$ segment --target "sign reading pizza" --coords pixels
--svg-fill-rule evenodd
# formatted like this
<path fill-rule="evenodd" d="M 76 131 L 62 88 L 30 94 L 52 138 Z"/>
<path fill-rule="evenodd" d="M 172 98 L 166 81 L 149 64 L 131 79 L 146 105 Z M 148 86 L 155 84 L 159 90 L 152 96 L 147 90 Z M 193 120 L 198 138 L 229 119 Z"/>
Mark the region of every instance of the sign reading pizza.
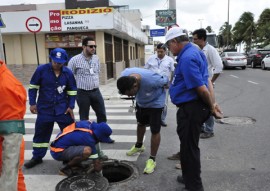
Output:
<path fill-rule="evenodd" d="M 91 27 L 90 19 L 87 18 L 87 15 L 92 14 L 102 14 L 111 13 L 113 10 L 113 8 L 93 8 L 89 9 L 78 9 L 58 10 L 51 10 L 49 11 L 50 31 L 56 32 L 59 31 L 75 31 L 79 30 L 80 31 L 84 31 L 90 29 Z"/>

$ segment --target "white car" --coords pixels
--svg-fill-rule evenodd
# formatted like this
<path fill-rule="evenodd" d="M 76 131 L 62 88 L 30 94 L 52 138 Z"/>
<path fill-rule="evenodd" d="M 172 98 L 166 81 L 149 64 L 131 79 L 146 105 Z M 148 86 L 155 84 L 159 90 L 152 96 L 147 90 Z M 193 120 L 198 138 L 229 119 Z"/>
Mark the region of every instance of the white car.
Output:
<path fill-rule="evenodd" d="M 224 52 L 220 55 L 223 63 L 224 69 L 228 68 L 232 68 L 241 67 L 242 69 L 246 69 L 247 61 L 246 56 L 244 54 L 236 52 Z"/>
<path fill-rule="evenodd" d="M 265 56 L 261 62 L 261 67 L 264 71 L 265 70 L 270 68 L 270 54 L 269 54 Z"/>

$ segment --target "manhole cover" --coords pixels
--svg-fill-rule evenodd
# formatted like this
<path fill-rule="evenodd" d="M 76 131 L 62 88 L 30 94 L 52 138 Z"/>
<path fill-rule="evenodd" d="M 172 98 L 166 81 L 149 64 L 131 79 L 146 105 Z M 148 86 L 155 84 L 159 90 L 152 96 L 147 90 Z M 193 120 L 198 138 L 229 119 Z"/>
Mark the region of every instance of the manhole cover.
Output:
<path fill-rule="evenodd" d="M 101 177 L 95 174 L 89 174 L 85 175 L 80 175 L 69 177 L 64 179 L 60 182 L 57 185 L 55 190 L 58 191 L 107 191 L 109 184 L 108 180 L 104 177 Z"/>
<path fill-rule="evenodd" d="M 215 120 L 219 123 L 223 124 L 238 125 L 246 125 L 253 124 L 257 121 L 256 120 L 250 117 L 227 117 L 229 116 L 225 117 L 221 119 Z"/>

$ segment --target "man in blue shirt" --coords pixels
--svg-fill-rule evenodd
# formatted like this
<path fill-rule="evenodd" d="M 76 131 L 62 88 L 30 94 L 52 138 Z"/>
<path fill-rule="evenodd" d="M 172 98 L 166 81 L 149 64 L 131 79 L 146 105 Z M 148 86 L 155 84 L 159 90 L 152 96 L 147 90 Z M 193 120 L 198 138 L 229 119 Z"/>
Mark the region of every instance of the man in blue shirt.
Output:
<path fill-rule="evenodd" d="M 181 143 L 180 146 L 180 159 L 182 170 L 182 176 L 177 177 L 178 182 L 185 184 L 186 189 L 193 191 L 204 191 L 200 175 L 201 171 L 200 157 L 199 140 L 202 124 L 209 118 L 210 114 L 217 118 L 221 118 L 222 116 L 221 112 L 217 106 L 213 101 L 212 92 L 209 92 L 208 87 L 208 80 L 207 61 L 203 52 L 199 50 L 189 42 L 187 33 L 182 29 L 178 27 L 172 27 L 166 34 L 165 38 L 166 44 L 174 56 L 177 56 L 177 64 L 171 86 L 170 87 L 170 96 L 173 103 L 178 107 L 177 116 L 177 132 Z"/>
<path fill-rule="evenodd" d="M 138 125 L 137 126 L 137 142 L 126 154 L 130 156 L 140 152 L 144 152 L 145 148 L 143 144 L 143 140 L 146 129 L 146 126 L 150 125 L 151 135 L 151 149 L 150 156 L 146 163 L 146 166 L 143 173 L 149 174 L 153 172 L 156 166 L 155 158 L 159 147 L 160 142 L 160 138 L 161 118 L 162 111 L 165 105 L 165 91 L 164 87 L 168 85 L 168 78 L 160 75 L 149 70 L 138 68 L 127 68 L 122 72 L 122 76 L 117 81 L 117 88 L 119 89 L 119 93 L 124 95 L 131 96 L 135 96 L 136 102 L 136 116 Z"/>
<path fill-rule="evenodd" d="M 32 77 L 30 82 L 29 91 L 29 98 L 30 110 L 32 114 L 37 114 L 37 117 L 35 125 L 35 133 L 33 139 L 33 156 L 31 160 L 23 165 L 27 168 L 32 168 L 38 164 L 42 163 L 42 159 L 46 154 L 52 132 L 53 130 L 54 122 L 57 122 L 61 130 L 65 127 L 74 122 L 74 118 L 73 109 L 74 109 L 77 90 L 75 79 L 70 69 L 63 65 L 68 61 L 68 56 L 65 50 L 60 48 L 56 48 L 51 51 L 50 56 L 52 62 L 47 64 L 41 65 L 37 68 Z M 37 101 L 36 102 L 37 94 L 39 92 Z"/>
<path fill-rule="evenodd" d="M 93 162 L 94 164 L 94 170 L 97 172 L 101 172 L 101 165 L 99 160 L 97 151 L 95 145 L 100 142 L 105 142 L 107 143 L 111 141 L 110 136 L 112 132 L 111 128 L 104 122 L 100 123 L 91 122 L 86 120 L 80 121 L 72 124 L 64 128 L 63 131 L 58 134 L 56 138 L 51 144 L 50 152 L 52 156 L 55 160 L 67 162 L 67 163 L 64 167 L 60 169 L 59 174 L 69 176 L 73 175 L 72 167 L 78 166 L 83 161 L 87 160 L 91 156 L 92 159 L 94 155 L 95 157 Z"/>

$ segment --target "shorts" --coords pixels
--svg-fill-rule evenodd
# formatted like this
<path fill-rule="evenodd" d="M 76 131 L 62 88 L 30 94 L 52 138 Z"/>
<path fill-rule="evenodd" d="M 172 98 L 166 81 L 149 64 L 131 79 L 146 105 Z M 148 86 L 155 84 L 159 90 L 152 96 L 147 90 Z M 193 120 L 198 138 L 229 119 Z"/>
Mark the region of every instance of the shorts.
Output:
<path fill-rule="evenodd" d="M 62 152 L 52 152 L 51 150 L 51 154 L 54 159 L 60 161 L 70 161 L 75 157 L 79 156 L 83 156 L 84 148 L 87 146 L 71 146 L 67 148 Z"/>
<path fill-rule="evenodd" d="M 150 126 L 151 133 L 153 134 L 157 134 L 160 132 L 161 126 L 161 116 L 163 109 L 164 108 L 142 108 L 137 105 L 136 106 L 136 117 L 138 124 L 146 126 Z"/>

